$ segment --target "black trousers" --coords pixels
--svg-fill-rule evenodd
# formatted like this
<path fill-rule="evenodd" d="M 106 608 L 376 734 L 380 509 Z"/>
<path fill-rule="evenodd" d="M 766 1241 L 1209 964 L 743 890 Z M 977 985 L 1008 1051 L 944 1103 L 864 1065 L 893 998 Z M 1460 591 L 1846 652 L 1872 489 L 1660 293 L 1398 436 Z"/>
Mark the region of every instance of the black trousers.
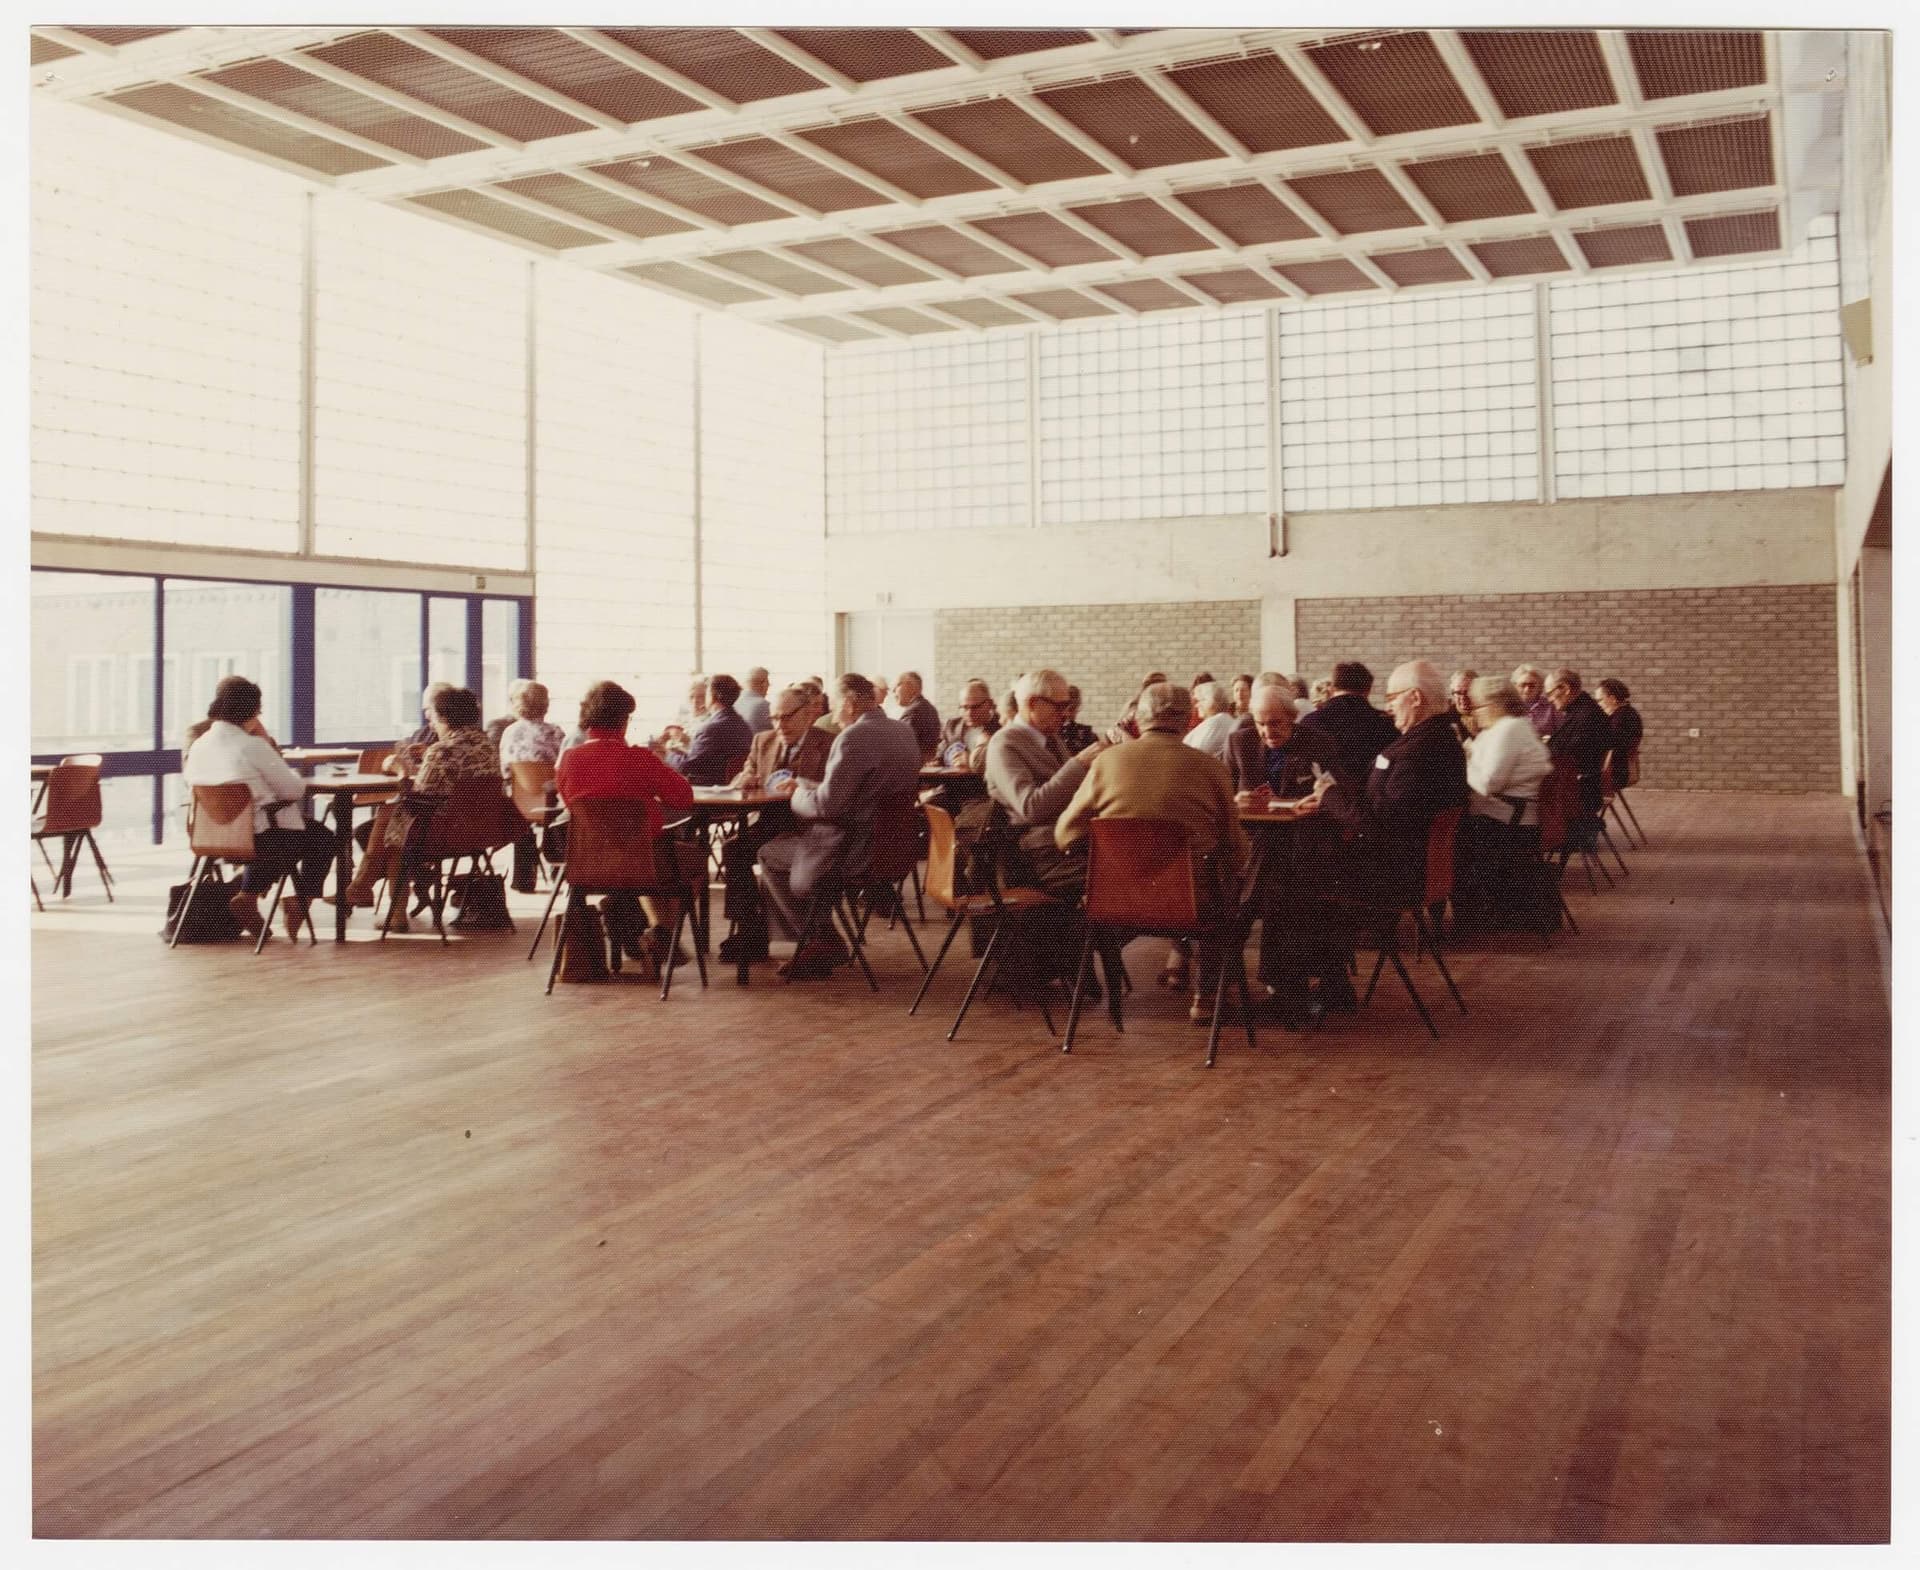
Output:
<path fill-rule="evenodd" d="M 242 876 L 242 890 L 256 894 L 268 892 L 283 874 L 292 870 L 296 895 L 311 899 L 321 895 L 328 870 L 333 864 L 337 850 L 333 833 L 318 823 L 306 822 L 299 830 L 274 827 L 255 832 L 255 858 L 245 865 Z"/>

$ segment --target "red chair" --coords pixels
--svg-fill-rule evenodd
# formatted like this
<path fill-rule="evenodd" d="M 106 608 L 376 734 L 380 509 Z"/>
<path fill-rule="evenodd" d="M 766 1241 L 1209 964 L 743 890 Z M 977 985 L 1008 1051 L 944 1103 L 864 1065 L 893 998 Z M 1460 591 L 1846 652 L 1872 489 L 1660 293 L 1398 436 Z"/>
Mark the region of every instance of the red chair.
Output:
<path fill-rule="evenodd" d="M 691 842 L 656 841 L 651 834 L 646 800 L 603 797 L 575 802 L 567 809 L 568 847 L 546 911 L 549 916 L 564 884 L 570 892 L 554 934 L 553 958 L 546 987 L 549 996 L 558 976 L 568 930 L 586 930 L 581 918 L 589 895 L 634 895 L 676 900 L 678 907 L 662 970 L 662 1001 L 669 996 L 672 976 L 678 960 L 680 931 L 690 920 L 694 927 L 694 951 L 702 987 L 707 986 L 706 937 L 697 903 L 695 882 L 705 871 L 705 850 Z M 620 969 L 621 952 L 617 941 L 610 944 L 610 970 Z M 673 852 L 663 857 L 656 852 L 670 844 Z"/>
<path fill-rule="evenodd" d="M 443 918 L 449 888 L 461 858 L 470 858 L 469 877 L 491 871 L 491 853 L 512 844 L 524 828 L 524 822 L 497 780 L 457 780 L 445 793 L 432 796 L 409 795 L 400 799 L 412 805 L 399 876 L 391 881 L 387 921 L 381 922 L 381 941 L 388 936 L 391 918 L 413 883 L 414 872 L 431 867 L 433 876 L 426 901 L 442 943 L 449 941 Z M 516 931 L 509 915 L 507 929 Z"/>
<path fill-rule="evenodd" d="M 1018 940 L 1018 926 L 1037 912 L 1061 908 L 1062 902 L 1035 887 L 999 887 L 997 858 L 988 850 L 983 892 L 963 893 L 958 891 L 956 834 L 953 816 L 942 807 L 928 803 L 922 807 L 928 829 L 927 872 L 924 884 L 925 894 L 948 913 L 948 931 L 908 1013 L 914 1016 L 957 936 L 971 917 L 991 918 L 992 932 L 946 1040 L 953 1041 L 983 979 L 990 983 L 1009 947 Z M 1038 1002 L 1050 1035 L 1057 1033 L 1044 995 Z"/>
<path fill-rule="evenodd" d="M 1565 900 L 1563 888 L 1564 870 L 1574 849 L 1573 838 L 1582 810 L 1578 779 L 1570 763 L 1557 760 L 1540 784 L 1537 808 L 1539 824 L 1539 855 L 1542 866 L 1548 872 L 1560 909 L 1560 916 L 1577 936 L 1579 929 Z"/>
<path fill-rule="evenodd" d="M 194 855 L 187 892 L 175 917 L 168 946 L 176 948 L 189 911 L 205 877 L 219 860 L 246 864 L 255 858 L 252 793 L 248 785 L 243 783 L 192 786 L 187 819 L 189 846 Z M 289 866 L 276 882 L 255 946 L 256 956 L 263 948 L 293 869 Z M 318 941 L 309 907 L 303 919 L 313 946 Z"/>
<path fill-rule="evenodd" d="M 99 754 L 64 757 L 47 777 L 30 824 L 30 837 L 46 857 L 45 840 L 60 838 L 63 854 L 55 873 L 54 887 L 64 899 L 71 895 L 73 876 L 83 844 L 90 851 L 109 901 L 113 902 L 112 879 L 93 832 L 103 822 L 103 806 L 99 782 L 102 758 Z"/>
<path fill-rule="evenodd" d="M 1115 817 L 1090 820 L 1088 866 L 1083 914 L 1086 923 L 1062 1052 L 1072 1051 L 1092 951 L 1098 938 L 1113 947 L 1140 936 L 1188 938 L 1217 948 L 1220 956 L 1207 1049 L 1207 1067 L 1215 1064 L 1228 974 L 1233 973 L 1249 1048 L 1257 1047 L 1243 953 L 1250 921 L 1244 897 L 1212 892 L 1214 880 L 1209 862 L 1194 858 L 1186 826 L 1169 820 Z M 1119 981 L 1109 966 L 1109 1009 L 1117 1030 L 1123 1030 Z"/>
<path fill-rule="evenodd" d="M 1428 920 L 1428 910 L 1451 898 L 1454 878 L 1454 848 L 1464 809 L 1457 807 L 1438 812 L 1429 822 L 1424 883 L 1418 899 L 1408 904 L 1386 904 L 1370 907 L 1382 920 L 1377 932 L 1378 954 L 1362 1002 L 1370 1002 L 1385 965 L 1391 961 L 1430 1034 L 1437 1039 L 1439 1034 L 1404 962 L 1399 940 L 1400 916 L 1411 915 L 1416 934 L 1416 958 L 1423 949 L 1432 956 L 1462 1016 L 1469 1012 L 1440 950 L 1437 927 Z"/>

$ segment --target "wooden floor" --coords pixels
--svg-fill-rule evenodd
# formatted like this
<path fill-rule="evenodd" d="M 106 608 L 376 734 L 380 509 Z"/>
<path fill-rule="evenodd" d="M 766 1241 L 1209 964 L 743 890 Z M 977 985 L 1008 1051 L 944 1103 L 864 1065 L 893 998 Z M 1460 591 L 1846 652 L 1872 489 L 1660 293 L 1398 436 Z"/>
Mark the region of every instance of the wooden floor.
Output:
<path fill-rule="evenodd" d="M 1884 1540 L 1889 1528 L 1889 1023 L 1869 893 L 1841 799 L 1646 794 L 1639 811 L 1654 840 L 1619 890 L 1569 893 L 1584 936 L 1496 940 L 1456 960 L 1470 1021 L 1418 967 L 1444 1038 L 1430 1045 L 1389 976 L 1371 1010 L 1309 1039 L 1266 1030 L 1256 1054 L 1230 1034 L 1211 1073 L 1183 1002 L 1143 985 L 1122 1038 L 1098 1015 L 1064 1060 L 1035 1017 L 992 997 L 945 1043 L 966 970 L 942 977 L 930 1016 L 907 1019 L 912 962 L 897 933 L 880 948 L 881 998 L 850 977 L 798 986 L 567 987 L 544 999 L 522 937 L 167 952 L 153 934 L 176 857 L 123 861 L 123 903 L 108 909 L 84 872 L 71 905 L 34 919 L 34 1522 L 39 1536 L 167 1537 Z M 1145 943 L 1129 952 L 1142 982 L 1158 964 Z"/>

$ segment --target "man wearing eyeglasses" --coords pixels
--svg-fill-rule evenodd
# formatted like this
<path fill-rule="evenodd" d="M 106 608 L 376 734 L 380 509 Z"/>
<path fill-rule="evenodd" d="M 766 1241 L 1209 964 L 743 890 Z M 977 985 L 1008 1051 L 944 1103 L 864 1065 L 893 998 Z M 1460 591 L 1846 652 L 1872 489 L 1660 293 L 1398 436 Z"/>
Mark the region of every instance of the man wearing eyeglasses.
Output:
<path fill-rule="evenodd" d="M 1599 814 L 1603 804 L 1602 768 L 1612 744 L 1611 722 L 1597 701 L 1582 689 L 1581 674 L 1566 667 L 1553 671 L 1546 695 L 1558 712 L 1560 721 L 1547 743 L 1550 756 L 1556 760 L 1563 758 L 1570 760 L 1580 781 L 1583 807 L 1589 815 Z"/>
<path fill-rule="evenodd" d="M 1521 700 L 1527 707 L 1529 720 L 1535 731 L 1543 740 L 1549 738 L 1561 723 L 1561 714 L 1554 704 L 1545 694 L 1546 676 L 1544 671 L 1536 665 L 1524 664 L 1517 667 L 1512 674 L 1512 682 Z"/>
<path fill-rule="evenodd" d="M 965 683 L 958 699 L 958 713 L 942 725 L 939 760 L 952 765 L 969 767 L 977 774 L 984 770 L 986 744 L 1001 727 L 992 692 L 983 679 L 975 678 Z"/>
<path fill-rule="evenodd" d="M 784 774 L 794 780 L 818 782 L 823 778 L 834 738 L 811 724 L 814 707 L 812 690 L 795 684 L 782 691 L 771 707 L 772 728 L 755 736 L 746 766 L 729 783 L 734 787 L 762 791 Z M 739 929 L 720 944 L 720 959 L 725 963 L 768 958 L 768 936 L 764 910 L 757 897 L 752 870 L 760 847 L 778 834 L 794 829 L 791 813 L 775 805 L 726 842 L 721 856 L 727 893 L 726 912 Z"/>
<path fill-rule="evenodd" d="M 1478 674 L 1470 668 L 1454 671 L 1447 681 L 1451 703 L 1450 722 L 1460 740 L 1466 744 L 1474 731 L 1474 707 L 1471 695 L 1471 687 Z"/>
<path fill-rule="evenodd" d="M 1072 754 L 1058 737 L 1068 709 L 1068 682 L 1057 670 L 1041 669 L 1025 673 L 1015 685 L 1020 719 L 999 729 L 988 744 L 984 777 L 990 797 L 1005 809 L 1009 820 L 1020 831 L 1018 845 L 1039 885 L 1058 892 L 1077 892 L 1083 876 L 1082 864 L 1054 846 L 1053 825 L 1083 781 L 1091 764 L 1110 744 L 1102 739 Z"/>

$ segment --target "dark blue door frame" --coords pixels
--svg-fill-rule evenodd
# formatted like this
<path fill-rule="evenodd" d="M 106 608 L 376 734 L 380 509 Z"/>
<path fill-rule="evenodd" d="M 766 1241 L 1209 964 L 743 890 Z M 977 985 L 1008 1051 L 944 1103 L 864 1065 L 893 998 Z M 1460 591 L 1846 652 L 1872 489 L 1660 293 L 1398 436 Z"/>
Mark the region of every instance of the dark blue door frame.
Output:
<path fill-rule="evenodd" d="M 316 733 L 317 694 L 316 605 L 318 587 L 339 587 L 359 592 L 410 593 L 418 596 L 420 613 L 418 687 L 424 687 L 428 665 L 429 600 L 435 598 L 465 601 L 467 685 L 477 693 L 484 680 L 485 603 L 498 600 L 518 606 L 518 638 L 513 675 L 531 676 L 534 615 L 530 596 L 389 589 L 379 585 L 320 585 L 283 579 L 234 580 L 205 574 L 100 572 L 75 568 L 33 568 L 34 572 L 62 572 L 147 582 L 153 590 L 153 644 L 152 722 L 149 748 L 103 752 L 101 778 L 152 777 L 152 842 L 163 842 L 165 822 L 165 776 L 180 770 L 180 750 L 165 745 L 166 585 L 170 582 L 241 582 L 289 589 L 289 744 L 380 747 L 394 738 L 320 738 Z M 32 753 L 33 763 L 57 763 L 64 753 Z"/>

